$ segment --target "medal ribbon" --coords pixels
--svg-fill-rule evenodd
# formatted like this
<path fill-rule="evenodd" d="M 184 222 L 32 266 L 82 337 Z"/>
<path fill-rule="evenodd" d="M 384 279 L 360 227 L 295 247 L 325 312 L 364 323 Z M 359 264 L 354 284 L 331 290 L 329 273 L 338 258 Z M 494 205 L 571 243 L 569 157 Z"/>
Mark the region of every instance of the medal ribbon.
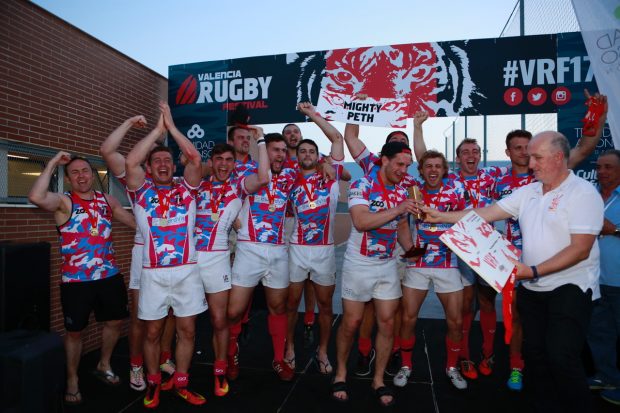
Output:
<path fill-rule="evenodd" d="M 163 219 L 167 219 L 169 209 L 170 205 L 170 193 L 165 191 L 160 190 L 156 185 L 155 189 L 158 195 L 159 204 L 156 209 L 158 213 Z"/>
<path fill-rule="evenodd" d="M 466 180 L 461 171 L 459 173 L 464 186 L 467 193 L 471 201 L 473 208 L 477 208 L 479 203 L 480 191 L 480 181 L 478 176 L 476 176 L 475 185 L 473 189 L 474 190 L 473 194 L 470 189 L 471 185 L 470 182 L 473 180 Z M 476 195 L 474 198 L 474 194 Z"/>
<path fill-rule="evenodd" d="M 298 177 L 299 182 L 301 183 L 305 193 L 308 199 L 309 203 L 316 201 L 316 193 L 308 188 L 307 184 L 309 184 L 305 177 L 303 175 L 300 170 Z M 314 189 L 311 184 L 309 188 Z"/>
<path fill-rule="evenodd" d="M 269 201 L 269 205 L 271 205 L 275 206 L 275 197 L 277 189 L 277 186 L 278 174 L 274 174 L 272 178 L 270 187 L 267 188 L 267 196 Z"/>
<path fill-rule="evenodd" d="M 386 203 L 388 209 L 392 208 L 389 200 L 388 192 L 382 180 L 380 173 L 377 173 L 377 177 L 383 193 L 383 197 Z"/>
<path fill-rule="evenodd" d="M 99 215 L 95 208 L 91 210 L 88 200 L 87 202 L 81 198 L 73 191 L 71 194 L 71 199 L 79 204 L 86 213 L 91 225 L 91 229 L 98 230 Z M 96 200 L 96 193 L 93 192 L 94 196 L 93 195 L 93 200 L 89 201 L 91 202 Z"/>
<path fill-rule="evenodd" d="M 431 195 L 432 194 L 428 193 L 428 189 L 424 188 L 423 195 L 424 199 L 424 203 L 430 207 L 436 209 L 439 207 L 439 202 L 435 205 L 435 201 L 440 201 L 441 200 L 441 196 L 443 189 L 443 185 L 442 185 L 437 193 L 433 194 L 434 195 L 431 199 Z"/>
<path fill-rule="evenodd" d="M 228 191 L 229 187 L 229 178 L 223 183 L 221 192 L 214 203 L 215 197 L 215 191 L 213 188 L 213 178 L 211 178 L 210 183 L 210 194 L 211 192 L 210 201 L 210 207 L 213 214 L 217 213 L 221 202 L 223 198 Z"/>

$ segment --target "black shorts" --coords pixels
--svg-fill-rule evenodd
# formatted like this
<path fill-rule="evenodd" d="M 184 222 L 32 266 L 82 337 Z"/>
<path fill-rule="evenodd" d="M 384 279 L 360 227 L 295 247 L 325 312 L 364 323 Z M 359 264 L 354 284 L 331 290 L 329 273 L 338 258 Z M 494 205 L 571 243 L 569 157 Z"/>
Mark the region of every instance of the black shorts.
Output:
<path fill-rule="evenodd" d="M 60 284 L 61 300 L 64 318 L 64 324 L 67 331 L 77 332 L 81 331 L 87 326 L 91 311 L 95 312 L 95 318 L 97 322 L 123 319 L 129 316 L 127 307 L 128 303 L 127 293 L 123 275 L 119 273 L 111 277 L 95 281 L 64 283 Z"/>

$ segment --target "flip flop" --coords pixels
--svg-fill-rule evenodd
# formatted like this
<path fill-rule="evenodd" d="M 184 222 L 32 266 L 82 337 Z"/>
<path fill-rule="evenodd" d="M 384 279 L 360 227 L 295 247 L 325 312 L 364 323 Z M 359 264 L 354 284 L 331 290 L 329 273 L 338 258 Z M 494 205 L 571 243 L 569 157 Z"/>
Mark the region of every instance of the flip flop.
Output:
<path fill-rule="evenodd" d="M 64 395 L 64 404 L 70 406 L 76 406 L 82 404 L 83 401 L 82 396 L 80 391 L 79 390 L 74 393 L 69 393 L 71 392 L 66 391 Z M 68 400 L 67 397 L 73 398 L 73 400 Z"/>
<path fill-rule="evenodd" d="M 340 403 L 345 403 L 349 401 L 348 387 L 346 382 L 332 382 L 331 387 L 331 398 L 336 401 Z M 335 396 L 336 395 L 333 394 L 337 392 L 343 392 L 346 394 L 346 398 L 342 399 Z"/>
<path fill-rule="evenodd" d="M 111 370 L 102 371 L 98 369 L 92 371 L 93 376 L 103 383 L 108 386 L 115 387 L 121 384 L 120 378 Z"/>
<path fill-rule="evenodd" d="M 393 406 L 396 402 L 395 395 L 392 389 L 386 386 L 382 386 L 376 389 L 375 388 L 375 393 L 377 400 L 377 401 L 381 407 L 389 407 Z M 388 403 L 384 403 L 380 398 L 384 396 L 391 396 L 392 400 Z"/>
<path fill-rule="evenodd" d="M 314 354 L 314 360 L 318 368 L 320 373 L 323 375 L 329 375 L 333 372 L 333 368 L 331 365 L 329 359 L 325 362 L 319 359 L 318 354 Z"/>
<path fill-rule="evenodd" d="M 295 355 L 293 355 L 293 357 L 289 359 L 285 358 L 283 358 L 283 362 L 288 365 L 288 367 L 292 369 L 293 370 L 295 370 L 296 365 L 295 362 Z"/>

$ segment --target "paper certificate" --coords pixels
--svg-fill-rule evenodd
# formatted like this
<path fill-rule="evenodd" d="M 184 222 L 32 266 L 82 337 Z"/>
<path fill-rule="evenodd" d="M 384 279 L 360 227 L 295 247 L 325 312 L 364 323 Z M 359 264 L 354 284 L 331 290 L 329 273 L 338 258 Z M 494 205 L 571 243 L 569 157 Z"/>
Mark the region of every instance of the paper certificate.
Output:
<path fill-rule="evenodd" d="M 361 100 L 353 96 L 331 92 L 322 88 L 317 107 L 317 111 L 326 119 L 332 121 L 339 121 L 347 123 L 396 128 L 406 128 L 407 118 L 409 110 L 408 100 L 404 98 L 374 99 L 368 98 Z"/>
<path fill-rule="evenodd" d="M 472 211 L 464 217 L 441 235 L 440 240 L 477 273 L 493 288 L 500 293 L 515 267 L 509 258 L 518 260 L 521 254 L 520 250 L 513 245 L 502 235 L 476 213 Z"/>

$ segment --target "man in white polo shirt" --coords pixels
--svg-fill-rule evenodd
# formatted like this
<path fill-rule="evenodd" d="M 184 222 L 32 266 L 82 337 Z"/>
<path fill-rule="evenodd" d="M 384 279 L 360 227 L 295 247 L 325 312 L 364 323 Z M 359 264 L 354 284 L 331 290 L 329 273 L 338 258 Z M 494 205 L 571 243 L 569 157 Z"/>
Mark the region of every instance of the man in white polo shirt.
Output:
<path fill-rule="evenodd" d="M 576 176 L 567 166 L 570 148 L 567 138 L 557 132 L 544 132 L 535 136 L 528 145 L 530 167 L 538 181 L 520 188 L 496 204 L 474 210 L 488 222 L 513 217 L 518 218 L 523 236 L 523 251 L 522 262 L 514 261 L 517 268 L 516 279 L 525 281 L 519 288 L 517 307 L 522 321 L 524 335 L 523 354 L 529 370 L 529 376 L 536 411 L 590 412 L 590 396 L 580 356 L 588 328 L 593 298 L 598 298 L 599 250 L 596 238 L 603 226 L 603 203 L 595 188 L 588 182 Z M 468 211 L 444 213 L 421 206 L 428 222 L 456 222 Z"/>

